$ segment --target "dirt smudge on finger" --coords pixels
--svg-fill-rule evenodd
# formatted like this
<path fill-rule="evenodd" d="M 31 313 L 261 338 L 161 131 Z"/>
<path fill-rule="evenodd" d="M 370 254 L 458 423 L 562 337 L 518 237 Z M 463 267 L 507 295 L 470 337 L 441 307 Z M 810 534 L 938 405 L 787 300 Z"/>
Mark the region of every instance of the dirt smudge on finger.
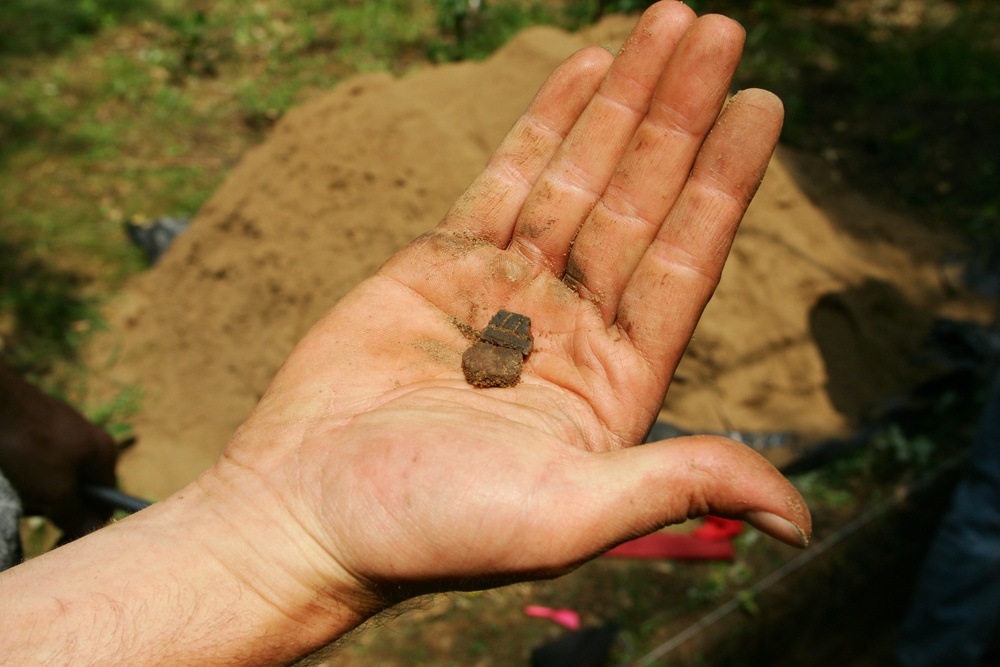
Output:
<path fill-rule="evenodd" d="M 563 277 L 563 281 L 570 289 L 579 294 L 579 286 L 583 285 L 585 281 L 585 275 L 575 256 L 571 253 L 567 259 L 566 268 Z"/>
<path fill-rule="evenodd" d="M 518 227 L 518 233 L 531 240 L 536 240 L 548 234 L 554 226 L 556 222 L 556 218 L 550 218 L 543 222 L 533 220 L 524 222 Z"/>

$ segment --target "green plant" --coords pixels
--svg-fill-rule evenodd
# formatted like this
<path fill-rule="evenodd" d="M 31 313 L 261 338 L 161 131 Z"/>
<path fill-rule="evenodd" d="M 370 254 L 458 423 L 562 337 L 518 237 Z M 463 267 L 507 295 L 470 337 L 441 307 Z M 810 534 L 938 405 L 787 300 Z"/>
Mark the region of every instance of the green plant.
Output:
<path fill-rule="evenodd" d="M 530 25 L 561 23 L 560 14 L 548 4 L 537 0 L 435 0 L 439 34 L 438 39 L 430 44 L 428 51 L 434 60 L 453 60 L 480 59 L 489 55 L 519 31 Z"/>
<path fill-rule="evenodd" d="M 810 504 L 833 509 L 845 509 L 856 503 L 856 499 L 849 489 L 845 486 L 843 466 L 836 470 L 817 470 L 795 476 L 792 481 Z M 861 463 L 855 463 L 859 457 L 855 457 L 848 462 L 851 468 L 849 474 L 856 474 L 861 468 Z"/>
<path fill-rule="evenodd" d="M 923 435 L 907 435 L 898 424 L 891 424 L 876 433 L 872 440 L 871 446 L 874 465 L 895 470 L 925 470 L 931 462 L 936 449 L 935 443 L 928 437 Z"/>
<path fill-rule="evenodd" d="M 412 58 L 412 53 L 423 51 L 434 27 L 433 7 L 413 0 L 371 0 L 367 2 L 347 2 L 329 15 L 324 33 L 336 43 L 338 56 L 358 71 L 366 71 L 392 69 L 392 62 L 398 58 Z"/>
<path fill-rule="evenodd" d="M 210 41 L 208 16 L 204 11 L 197 10 L 187 13 L 169 15 L 163 19 L 165 24 L 174 31 L 173 44 L 179 55 L 172 64 L 171 70 L 175 81 L 181 81 L 187 76 L 217 76 L 221 50 Z"/>
<path fill-rule="evenodd" d="M 150 10 L 151 0 L 5 0 L 0 6 L 0 56 L 13 54 L 20 55 L 36 52 L 54 52 L 69 47 L 79 37 L 93 34 L 111 27 Z"/>
<path fill-rule="evenodd" d="M 256 80 L 242 84 L 239 94 L 240 104 L 243 111 L 243 122 L 250 128 L 256 131 L 260 131 L 268 128 L 272 125 L 292 106 L 295 99 L 295 88 L 283 85 L 276 81 L 270 80 Z"/>
<path fill-rule="evenodd" d="M 719 600 L 733 589 L 749 582 L 753 577 L 753 570 L 744 562 L 739 561 L 732 563 L 719 563 L 713 564 L 709 572 L 704 576 L 692 583 L 687 592 L 688 599 L 695 604 L 702 604 Z"/>

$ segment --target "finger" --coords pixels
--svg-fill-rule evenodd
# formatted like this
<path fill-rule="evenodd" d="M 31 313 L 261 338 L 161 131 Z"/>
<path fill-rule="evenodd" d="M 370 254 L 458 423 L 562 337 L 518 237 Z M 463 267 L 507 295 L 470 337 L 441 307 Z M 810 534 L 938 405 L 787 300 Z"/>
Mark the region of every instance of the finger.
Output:
<path fill-rule="evenodd" d="M 624 291 L 618 309 L 616 326 L 630 341 L 655 371 L 669 378 L 686 346 L 701 314 L 717 285 L 739 223 L 763 176 L 781 130 L 783 113 L 780 99 L 765 90 L 746 90 L 735 96 L 720 117 L 699 154 L 692 172 L 674 208 L 647 249 Z"/>
<path fill-rule="evenodd" d="M 596 455 L 588 460 L 579 482 L 588 489 L 577 497 L 587 499 L 577 507 L 586 529 L 568 530 L 579 542 L 575 547 L 580 553 L 591 554 L 669 525 L 708 514 L 742 519 L 770 536 L 793 546 L 806 547 L 811 533 L 811 518 L 805 501 L 794 487 L 766 460 L 746 445 L 717 436 L 690 436 Z"/>
<path fill-rule="evenodd" d="M 605 80 L 532 191 L 520 215 L 511 248 L 525 256 L 537 266 L 547 268 L 557 275 L 563 273 L 569 248 L 580 227 L 605 189 L 633 134 L 647 111 L 655 87 L 677 44 L 696 17 L 694 12 L 681 2 L 659 2 L 645 12 L 617 56 Z"/>
<path fill-rule="evenodd" d="M 699 19 L 684 36 L 658 86 L 647 116 L 637 130 L 611 181 L 578 234 L 567 264 L 565 282 L 599 306 L 607 324 L 613 323 L 622 291 L 687 180 L 699 149 L 719 115 L 741 56 L 745 34 L 740 24 L 721 16 L 706 16 Z"/>
<path fill-rule="evenodd" d="M 528 108 L 508 133 L 479 176 L 446 215 L 439 228 L 473 235 L 477 238 L 484 238 L 503 248 L 508 244 L 516 218 L 527 195 L 593 95 L 611 63 L 613 57 L 604 49 L 593 47 L 578 52 L 565 61 L 544 83 Z"/>

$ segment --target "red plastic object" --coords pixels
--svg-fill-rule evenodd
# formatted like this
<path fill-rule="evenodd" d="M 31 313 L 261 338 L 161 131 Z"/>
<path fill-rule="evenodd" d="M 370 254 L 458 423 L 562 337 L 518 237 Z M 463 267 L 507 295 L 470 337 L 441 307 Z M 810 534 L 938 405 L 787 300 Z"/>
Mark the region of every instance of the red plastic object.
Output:
<path fill-rule="evenodd" d="M 693 560 L 733 560 L 734 550 L 730 540 L 707 540 L 687 535 L 658 532 L 622 544 L 606 552 L 606 556 L 625 558 Z"/>
<path fill-rule="evenodd" d="M 692 531 L 691 535 L 700 539 L 707 540 L 727 540 L 743 532 L 745 526 L 741 521 L 712 516 L 706 516 L 703 525 Z"/>

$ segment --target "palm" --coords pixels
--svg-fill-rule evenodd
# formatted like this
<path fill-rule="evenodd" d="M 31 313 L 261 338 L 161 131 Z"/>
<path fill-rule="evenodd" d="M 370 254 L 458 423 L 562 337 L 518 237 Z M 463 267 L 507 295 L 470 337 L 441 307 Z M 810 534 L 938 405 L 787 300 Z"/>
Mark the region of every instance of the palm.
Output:
<path fill-rule="evenodd" d="M 715 440 L 689 441 L 644 454 L 658 456 L 656 484 L 677 484 L 677 491 L 648 499 L 652 474 L 634 465 L 635 457 L 605 455 L 640 443 L 660 408 L 671 374 L 719 277 L 735 229 L 769 158 L 780 127 L 780 104 L 765 92 L 747 92 L 716 120 L 741 50 L 742 36 L 733 24 L 717 17 L 697 20 L 681 3 L 663 3 L 647 13 L 615 63 L 600 49 L 578 53 L 551 77 L 479 178 L 437 229 L 416 240 L 341 301 L 298 345 L 247 424 L 281 436 L 284 448 L 269 441 L 266 457 L 243 437 L 229 454 L 251 467 L 280 466 L 292 471 L 295 494 L 285 500 L 299 516 L 316 517 L 313 533 L 349 572 L 362 580 L 430 587 L 453 586 L 471 574 L 488 572 L 501 579 L 561 571 L 624 538 L 711 509 L 736 515 L 769 504 L 771 513 L 791 496 L 778 475 L 764 464 Z M 530 316 L 535 344 L 516 387 L 479 390 L 466 382 L 460 366 L 469 328 L 481 329 L 500 307 Z M 696 474 L 695 466 L 725 470 L 726 480 Z M 756 476 L 758 489 L 750 494 L 742 482 Z M 777 506 L 766 497 L 786 493 Z"/>
<path fill-rule="evenodd" d="M 363 378 L 351 373 L 351 400 L 381 404 L 418 389 L 450 388 L 449 401 L 466 402 L 502 415 L 510 405 L 547 406 L 545 421 L 550 424 L 556 415 L 568 425 L 559 435 L 584 448 L 597 451 L 638 444 L 661 405 L 667 377 L 646 363 L 616 325 L 605 327 L 599 310 L 545 270 L 532 277 L 526 262 L 509 251 L 491 246 L 475 248 L 472 257 L 442 257 L 423 239 L 404 252 L 363 288 L 366 298 L 333 311 L 317 344 L 353 351 L 346 356 L 363 361 Z M 534 348 L 525 360 L 520 384 L 508 389 L 477 389 L 466 382 L 460 360 L 473 337 L 501 307 L 530 316 Z M 434 273 L 449 276 L 437 285 L 421 284 L 410 267 L 434 266 Z M 493 275 L 499 263 L 518 268 L 523 277 L 520 281 L 497 281 Z M 358 325 L 377 302 L 379 315 L 369 328 Z M 349 369 L 328 368 L 331 377 L 342 376 Z"/>

